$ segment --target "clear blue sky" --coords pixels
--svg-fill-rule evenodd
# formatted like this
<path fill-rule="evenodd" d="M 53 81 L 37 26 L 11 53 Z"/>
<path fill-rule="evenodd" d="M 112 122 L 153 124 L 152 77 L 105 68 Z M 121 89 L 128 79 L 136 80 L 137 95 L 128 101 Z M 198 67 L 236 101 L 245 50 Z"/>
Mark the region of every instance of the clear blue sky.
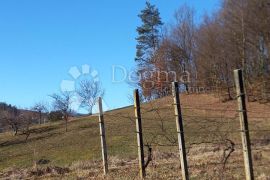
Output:
<path fill-rule="evenodd" d="M 111 82 L 112 78 L 112 65 L 121 65 L 130 69 L 135 66 L 134 60 L 136 43 L 135 39 L 136 35 L 136 27 L 141 23 L 137 16 L 140 10 L 144 8 L 145 0 L 0 0 L 0 101 L 7 102 L 22 107 L 30 107 L 36 102 L 41 100 L 45 101 L 49 99 L 48 95 L 60 91 L 60 85 L 62 80 L 73 80 L 68 73 L 70 67 L 88 64 L 99 72 L 99 77 L 106 91 L 105 100 L 111 108 L 121 107 L 130 104 L 130 100 L 126 97 L 134 91 L 125 82 L 117 84 Z M 165 23 L 171 22 L 175 11 L 181 4 L 185 3 L 195 8 L 197 15 L 196 20 L 199 21 L 201 16 L 205 13 L 209 13 L 217 9 L 219 5 L 220 0 L 154 0 L 150 2 L 154 4 L 159 8 L 162 19 Z"/>

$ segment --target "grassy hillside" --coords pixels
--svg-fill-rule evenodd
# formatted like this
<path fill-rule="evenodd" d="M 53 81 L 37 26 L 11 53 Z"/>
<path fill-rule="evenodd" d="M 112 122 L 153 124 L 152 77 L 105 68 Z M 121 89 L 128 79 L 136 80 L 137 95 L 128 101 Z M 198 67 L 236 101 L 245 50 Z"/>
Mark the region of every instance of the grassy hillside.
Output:
<path fill-rule="evenodd" d="M 39 177 L 48 178 L 52 177 L 69 179 L 78 178 L 87 178 L 102 179 L 100 143 L 98 121 L 96 116 L 69 121 L 67 134 L 65 131 L 64 126 L 61 122 L 32 127 L 30 137 L 25 142 L 25 135 L 14 136 L 10 133 L 0 134 L 0 177 L 31 178 Z M 217 98 L 207 95 L 181 95 L 185 131 L 186 143 L 188 150 L 188 158 L 191 176 L 195 179 L 218 179 L 222 177 L 228 179 L 243 178 L 244 172 L 238 119 L 236 102 L 221 103 Z M 180 176 L 180 165 L 178 155 L 174 113 L 171 98 L 164 98 L 147 104 L 142 104 L 144 143 L 153 147 L 153 159 L 147 170 L 149 179 L 175 179 Z M 134 109 L 131 107 L 105 113 L 106 134 L 110 164 L 110 174 L 108 179 L 133 179 L 138 176 L 137 159 L 137 151 L 134 116 Z M 270 121 L 269 106 L 255 103 L 249 103 L 250 114 L 249 112 L 255 174 L 257 178 L 265 178 L 270 177 L 268 169 L 270 165 Z M 229 151 L 232 141 L 234 145 L 233 151 L 226 162 Z"/>

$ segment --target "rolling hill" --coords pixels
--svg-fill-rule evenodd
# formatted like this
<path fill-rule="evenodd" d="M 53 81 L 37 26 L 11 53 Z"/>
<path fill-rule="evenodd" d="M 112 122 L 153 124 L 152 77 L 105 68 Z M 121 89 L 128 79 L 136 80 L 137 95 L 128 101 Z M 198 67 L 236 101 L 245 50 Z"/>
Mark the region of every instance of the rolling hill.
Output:
<path fill-rule="evenodd" d="M 71 179 L 138 179 L 137 149 L 134 116 L 134 107 L 128 107 L 105 113 L 106 139 L 107 139 L 110 173 L 108 177 L 103 177 L 102 170 L 98 117 L 94 116 L 80 118 L 69 121 L 68 132 L 65 132 L 65 128 L 62 122 L 49 123 L 41 126 L 37 125 L 31 128 L 31 134 L 26 142 L 25 135 L 12 136 L 9 132 L 0 134 L 0 178 L 5 179 L 12 178 L 33 179 L 37 178 L 44 179 L 58 178 Z M 222 104 L 219 99 L 211 95 L 201 94 L 199 95 L 181 95 L 181 99 L 184 123 L 189 169 L 192 179 L 218 179 L 222 177 L 228 179 L 243 179 L 244 173 L 242 152 L 236 101 L 230 101 Z M 173 104 L 171 96 L 148 103 L 142 104 L 142 114 L 144 143 L 146 147 L 150 145 L 153 150 L 153 159 L 147 168 L 147 179 L 178 179 L 181 175 L 178 152 Z M 257 179 L 269 178 L 270 156 L 270 105 L 253 103 L 248 103 L 251 140 L 253 153 L 254 169 Z M 147 147 L 145 153 L 147 157 Z"/>

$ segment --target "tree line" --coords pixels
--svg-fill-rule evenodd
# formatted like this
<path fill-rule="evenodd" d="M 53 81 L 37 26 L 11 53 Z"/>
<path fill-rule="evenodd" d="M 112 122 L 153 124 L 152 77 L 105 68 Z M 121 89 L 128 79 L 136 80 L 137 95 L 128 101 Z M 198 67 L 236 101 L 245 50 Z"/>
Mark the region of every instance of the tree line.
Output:
<path fill-rule="evenodd" d="M 26 141 L 31 132 L 30 127 L 33 125 L 37 124 L 41 125 L 47 122 L 52 122 L 62 120 L 64 120 L 65 124 L 65 130 L 68 131 L 68 122 L 70 118 L 79 115 L 73 107 L 73 103 L 79 103 L 79 108 L 86 109 L 87 115 L 91 115 L 93 112 L 93 108 L 97 102 L 98 98 L 104 96 L 104 90 L 103 90 L 100 82 L 95 82 L 92 78 L 86 77 L 78 82 L 78 86 L 74 92 L 62 91 L 53 94 L 48 96 L 53 100 L 51 104 L 44 102 L 38 102 L 33 105 L 30 110 L 26 110 L 20 109 L 15 106 L 8 104 L 4 102 L 0 103 L 0 133 L 8 130 L 12 130 L 16 136 L 19 132 L 26 135 Z"/>
<path fill-rule="evenodd" d="M 243 69 L 246 81 L 246 89 L 248 94 L 249 100 L 258 101 L 270 101 L 270 87 L 267 82 L 270 80 L 270 61 L 269 57 L 270 49 L 270 0 L 222 0 L 220 8 L 210 15 L 204 15 L 202 22 L 195 22 L 195 13 L 194 9 L 186 5 L 181 6 L 175 13 L 174 18 L 174 24 L 166 25 L 162 22 L 158 8 L 148 2 L 139 15 L 142 25 L 137 28 L 138 35 L 137 39 L 137 51 L 135 60 L 137 63 L 137 71 L 141 78 L 137 84 L 145 98 L 147 100 L 164 96 L 171 92 L 170 83 L 176 80 L 182 82 L 182 89 L 190 94 L 194 88 L 205 87 L 209 89 L 213 89 L 224 97 L 224 101 L 233 99 L 233 69 Z"/>

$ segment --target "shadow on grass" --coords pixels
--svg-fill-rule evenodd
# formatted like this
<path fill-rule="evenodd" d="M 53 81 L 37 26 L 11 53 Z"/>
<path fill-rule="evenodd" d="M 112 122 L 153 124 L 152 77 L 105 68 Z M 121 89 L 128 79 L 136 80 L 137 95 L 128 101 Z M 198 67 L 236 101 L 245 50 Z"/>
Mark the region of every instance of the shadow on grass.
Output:
<path fill-rule="evenodd" d="M 17 145 L 25 143 L 30 143 L 36 141 L 50 138 L 50 137 L 62 134 L 62 132 L 60 132 L 50 133 L 52 131 L 57 129 L 58 127 L 56 126 L 54 127 L 43 127 L 38 129 L 34 129 L 30 130 L 30 138 L 26 140 L 26 135 L 22 134 L 19 135 L 14 137 L 14 140 L 8 141 L 6 141 L 2 143 L 0 143 L 0 147 L 6 147 L 14 145 Z M 38 134 L 43 134 L 42 136 L 33 136 Z M 49 134 L 44 135 L 43 133 L 47 133 Z M 20 139 L 15 139 L 15 138 L 19 138 Z"/>
<path fill-rule="evenodd" d="M 59 128 L 59 126 L 50 126 L 46 127 L 41 127 L 37 129 L 31 129 L 30 131 L 31 135 L 32 133 L 37 134 L 43 133 L 50 132 Z"/>

